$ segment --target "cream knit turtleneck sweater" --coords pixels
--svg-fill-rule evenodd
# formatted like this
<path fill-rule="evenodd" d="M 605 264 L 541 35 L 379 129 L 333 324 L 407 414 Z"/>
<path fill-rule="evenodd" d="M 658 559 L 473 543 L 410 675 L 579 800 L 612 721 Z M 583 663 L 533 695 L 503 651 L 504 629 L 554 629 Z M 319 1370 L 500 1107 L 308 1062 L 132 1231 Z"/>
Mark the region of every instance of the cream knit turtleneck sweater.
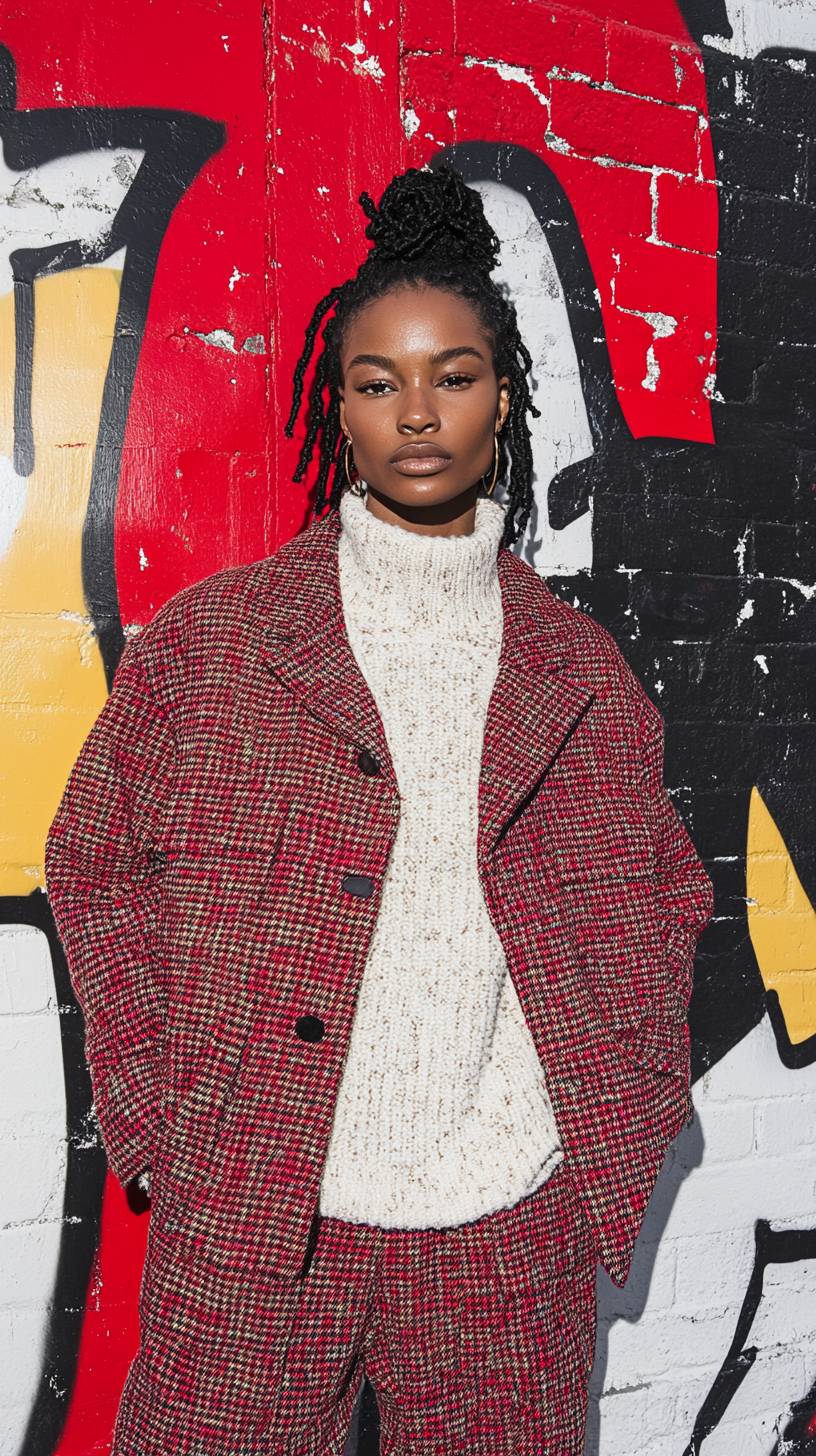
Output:
<path fill-rule="evenodd" d="M 320 1213 L 386 1228 L 452 1227 L 513 1204 L 544 1182 L 563 1158 L 543 1071 L 482 894 L 476 866 L 477 796 L 485 717 L 497 669 L 502 633 L 502 604 L 496 559 L 504 521 L 504 508 L 488 497 L 478 498 L 474 532 L 456 537 L 422 535 L 376 517 L 361 498 L 346 492 L 340 502 L 339 572 L 343 611 L 351 647 L 379 709 L 399 786 L 401 813 L 356 1008 L 320 1189 Z"/>

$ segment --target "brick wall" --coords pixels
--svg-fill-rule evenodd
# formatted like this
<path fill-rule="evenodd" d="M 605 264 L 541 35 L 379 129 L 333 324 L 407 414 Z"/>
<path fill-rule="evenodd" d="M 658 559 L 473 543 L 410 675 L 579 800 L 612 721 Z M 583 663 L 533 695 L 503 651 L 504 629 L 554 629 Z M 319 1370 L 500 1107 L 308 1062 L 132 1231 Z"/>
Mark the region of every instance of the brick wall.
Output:
<path fill-rule="evenodd" d="M 306 521 L 307 496 L 290 481 L 300 440 L 282 436 L 305 323 L 318 299 L 355 269 L 366 248 L 359 191 L 378 195 L 394 172 L 445 154 L 482 193 L 534 362 L 536 509 L 519 550 L 559 592 L 612 630 L 666 721 L 666 782 L 716 885 L 716 911 L 700 942 L 691 1009 L 696 1117 L 668 1154 L 623 1292 L 599 1275 L 599 1332 L 586 1451 L 606 1456 L 811 1452 L 816 1448 L 816 1163 L 810 1130 L 816 1099 L 816 920 L 814 916 L 814 361 L 813 215 L 816 202 L 816 13 L 807 0 L 661 0 L 480 3 L 234 6 L 136 0 L 124 11 L 90 0 L 81 12 L 26 0 L 4 18 L 0 62 L 1 464 L 0 605 L 4 808 L 0 892 L 0 1142 L 0 1456 L 104 1450 L 137 1336 L 136 1309 L 148 1214 L 135 1189 L 121 1190 L 106 1168 L 82 1052 L 82 1026 L 44 893 L 42 844 L 69 768 L 106 696 L 123 645 L 173 592 L 213 570 L 269 553 Z M 367 1388 L 348 1443 L 348 1454 L 376 1450 L 376 1414 Z"/>

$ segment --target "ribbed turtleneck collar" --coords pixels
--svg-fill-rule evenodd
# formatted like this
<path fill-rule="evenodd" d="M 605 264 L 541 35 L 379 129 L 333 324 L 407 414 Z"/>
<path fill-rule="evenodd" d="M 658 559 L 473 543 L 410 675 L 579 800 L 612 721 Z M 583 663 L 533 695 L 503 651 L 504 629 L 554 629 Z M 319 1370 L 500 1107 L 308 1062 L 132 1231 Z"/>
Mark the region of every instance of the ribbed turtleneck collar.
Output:
<path fill-rule="evenodd" d="M 362 593 L 369 603 L 372 616 L 380 625 L 459 631 L 464 624 L 477 627 L 494 623 L 502 602 L 496 561 L 505 519 L 505 509 L 489 497 L 477 498 L 474 529 L 470 534 L 453 536 L 419 534 L 395 523 L 384 521 L 369 510 L 365 499 L 345 490 L 340 501 L 341 532 L 339 544 L 342 580 L 354 579 L 356 598 Z"/>

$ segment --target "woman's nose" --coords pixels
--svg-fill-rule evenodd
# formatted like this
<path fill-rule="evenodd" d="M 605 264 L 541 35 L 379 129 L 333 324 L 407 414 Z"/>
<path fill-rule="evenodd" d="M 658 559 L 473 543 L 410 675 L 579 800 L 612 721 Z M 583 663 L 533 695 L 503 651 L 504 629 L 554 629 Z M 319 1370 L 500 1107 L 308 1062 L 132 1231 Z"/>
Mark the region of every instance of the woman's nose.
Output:
<path fill-rule="evenodd" d="M 419 386 L 406 391 L 402 401 L 398 424 L 400 429 L 409 428 L 416 431 L 439 426 L 439 415 L 432 397 L 423 387 Z"/>

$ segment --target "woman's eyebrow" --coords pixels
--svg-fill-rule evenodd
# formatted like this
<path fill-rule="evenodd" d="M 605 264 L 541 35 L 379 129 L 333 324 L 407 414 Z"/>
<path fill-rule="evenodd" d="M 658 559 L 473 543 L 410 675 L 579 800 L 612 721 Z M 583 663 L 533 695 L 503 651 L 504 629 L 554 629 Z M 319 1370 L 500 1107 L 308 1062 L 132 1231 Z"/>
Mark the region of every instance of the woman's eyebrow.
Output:
<path fill-rule="evenodd" d="M 471 346 L 454 347 L 439 351 L 429 356 L 429 361 L 432 366 L 442 364 L 464 355 L 470 355 L 484 362 L 484 356 L 480 351 Z M 354 356 L 346 367 L 350 369 L 356 364 L 366 364 L 396 371 L 397 367 L 396 362 L 388 356 L 374 354 L 362 353 Z"/>

